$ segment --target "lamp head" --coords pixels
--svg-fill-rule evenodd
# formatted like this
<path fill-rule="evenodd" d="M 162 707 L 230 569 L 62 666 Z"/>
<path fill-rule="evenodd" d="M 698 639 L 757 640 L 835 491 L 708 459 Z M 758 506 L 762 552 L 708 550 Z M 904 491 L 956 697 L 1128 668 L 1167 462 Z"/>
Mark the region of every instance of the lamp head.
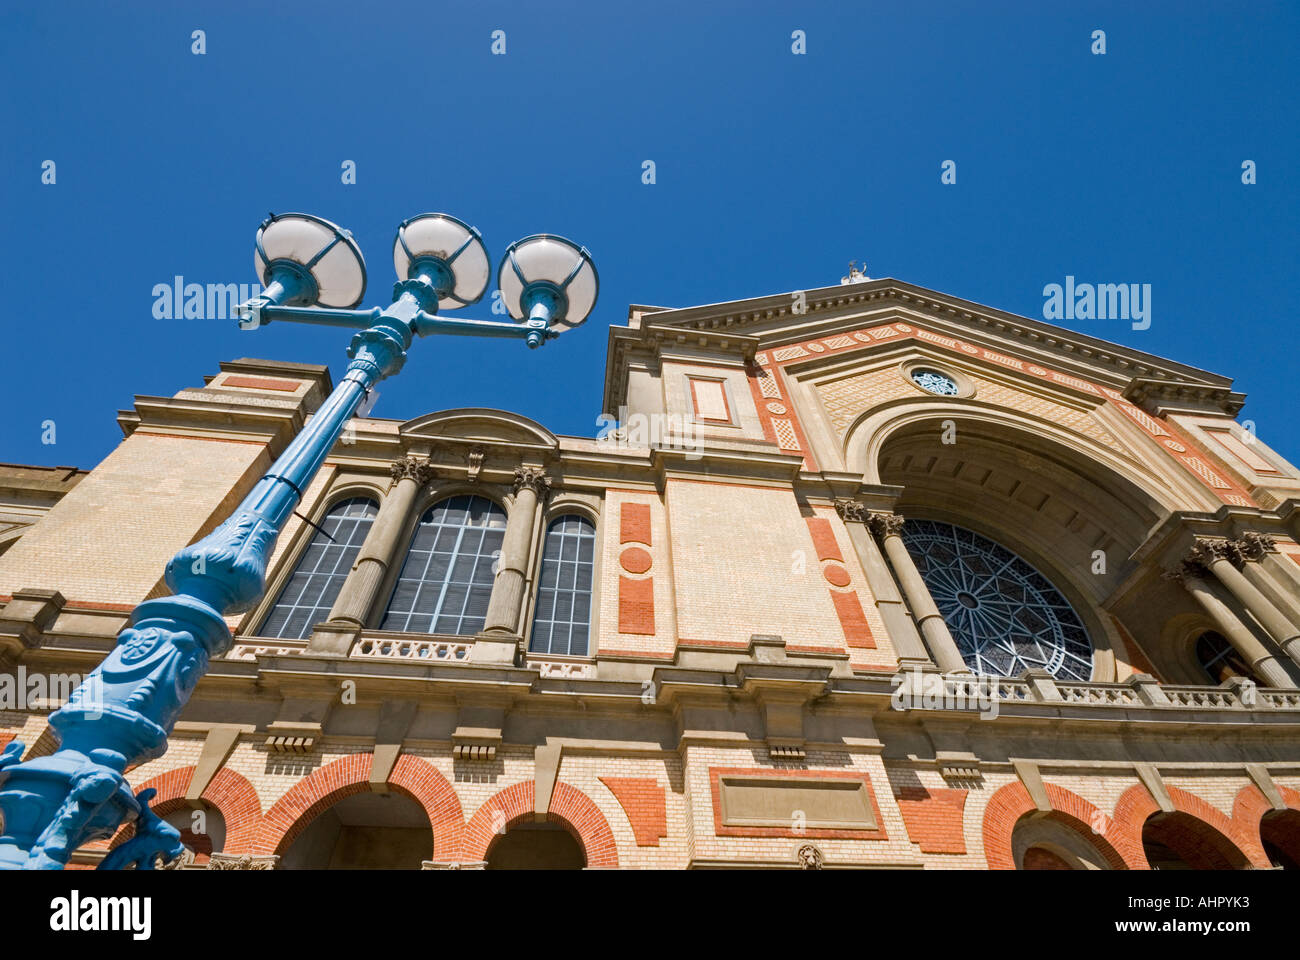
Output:
<path fill-rule="evenodd" d="M 438 310 L 457 309 L 480 300 L 486 290 L 490 273 L 490 260 L 478 230 L 456 218 L 443 213 L 427 213 L 406 220 L 399 227 L 393 249 L 394 267 L 400 281 L 422 277 L 437 290 Z"/>
<path fill-rule="evenodd" d="M 512 317 L 559 333 L 576 327 L 585 321 L 594 307 L 598 293 L 598 276 L 589 252 L 571 241 L 555 235 L 539 234 L 520 239 L 508 247 L 498 269 L 498 284 L 504 304 Z"/>
<path fill-rule="evenodd" d="M 280 305 L 302 305 L 349 309 L 356 307 L 364 296 L 366 281 L 364 258 L 350 233 L 327 220 L 307 214 L 289 213 L 280 215 L 272 214 L 259 227 L 255 241 L 255 270 L 266 288 L 269 299 Z"/>

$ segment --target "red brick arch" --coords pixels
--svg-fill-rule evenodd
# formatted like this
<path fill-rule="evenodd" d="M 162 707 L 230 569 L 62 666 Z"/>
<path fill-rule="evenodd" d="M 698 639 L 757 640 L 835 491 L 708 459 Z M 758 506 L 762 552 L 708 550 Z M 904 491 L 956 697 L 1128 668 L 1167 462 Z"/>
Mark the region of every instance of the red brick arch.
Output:
<path fill-rule="evenodd" d="M 263 816 L 250 852 L 259 855 L 282 854 L 313 820 L 332 805 L 351 795 L 368 791 L 373 757 L 372 753 L 355 753 L 329 763 L 297 783 Z M 460 802 L 452 786 L 434 766 L 422 758 L 404 754 L 399 756 L 388 779 L 388 785 L 419 803 L 429 818 L 433 834 L 433 856 L 436 861 L 450 862 L 460 859 L 464 823 Z"/>
<path fill-rule="evenodd" d="M 606 819 L 594 802 L 581 791 L 563 782 L 556 782 L 546 819 L 563 825 L 583 847 L 588 867 L 618 867 L 618 858 L 614 835 Z M 532 817 L 534 812 L 535 782 L 530 780 L 515 784 L 500 791 L 481 805 L 465 828 L 465 860 L 470 861 L 485 861 L 499 829 Z"/>
<path fill-rule="evenodd" d="M 1043 784 L 1053 809 L 1047 816 L 1072 829 L 1101 854 L 1113 869 L 1138 869 L 1146 867 L 1146 860 L 1142 854 L 1140 840 L 1135 849 L 1126 833 L 1112 829 L 1112 822 L 1097 807 L 1070 791 L 1051 783 Z M 1037 808 L 1026 787 L 1019 780 L 1004 786 L 994 793 L 986 806 L 983 822 L 983 837 L 986 860 L 990 869 L 1016 869 L 1013 852 L 1012 839 L 1015 826 L 1026 814 L 1035 812 Z M 1099 825 L 1101 832 L 1094 832 L 1094 825 Z"/>
<path fill-rule="evenodd" d="M 1247 820 L 1234 817 L 1230 818 L 1198 796 L 1176 787 L 1167 786 L 1167 791 L 1176 810 L 1200 821 L 1221 835 L 1254 867 L 1268 869 L 1271 865 L 1258 838 L 1258 820 L 1253 832 L 1246 827 Z M 1144 785 L 1138 783 L 1126 790 L 1116 804 L 1114 818 L 1117 830 L 1127 838 L 1127 842 L 1135 845 L 1141 859 L 1140 869 L 1150 869 L 1142 844 L 1143 826 L 1149 817 L 1161 810 Z"/>
<path fill-rule="evenodd" d="M 218 770 L 202 793 L 201 799 L 214 807 L 220 812 L 225 823 L 226 832 L 223 850 L 227 852 L 244 852 L 251 844 L 261 818 L 261 804 L 253 786 L 244 776 L 227 767 Z M 163 817 L 187 806 L 184 796 L 192 781 L 195 769 L 193 765 L 164 772 L 143 783 L 134 786 L 134 793 L 153 787 L 157 792 L 150 805 L 156 814 Z M 134 823 L 120 828 L 108 844 L 110 850 L 134 835 Z"/>
<path fill-rule="evenodd" d="M 1244 838 L 1249 838 L 1261 846 L 1261 855 L 1267 860 L 1267 855 L 1262 849 L 1262 835 L 1261 830 L 1263 817 L 1274 811 L 1272 804 L 1257 786 L 1250 784 L 1239 791 L 1234 801 L 1232 822 L 1236 824 Z M 1277 787 L 1288 810 L 1300 811 L 1300 792 L 1279 784 Z"/>

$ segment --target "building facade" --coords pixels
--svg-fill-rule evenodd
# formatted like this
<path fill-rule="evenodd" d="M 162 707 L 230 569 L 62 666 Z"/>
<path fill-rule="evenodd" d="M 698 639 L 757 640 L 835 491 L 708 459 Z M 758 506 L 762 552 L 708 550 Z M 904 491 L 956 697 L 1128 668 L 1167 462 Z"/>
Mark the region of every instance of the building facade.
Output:
<path fill-rule="evenodd" d="M 686 309 L 635 307 L 609 334 L 601 436 L 560 437 L 526 416 L 490 409 L 451 409 L 406 420 L 354 419 L 277 545 L 262 603 L 230 621 L 235 643 L 200 683 L 163 756 L 128 772 L 134 788 L 157 787 L 156 809 L 185 832 L 185 869 L 627 867 L 1147 869 L 1296 867 L 1300 854 L 1300 473 L 1234 419 L 1244 400 L 1227 378 L 901 282 L 853 276 L 835 287 Z M 19 738 L 32 758 L 55 748 L 45 718 L 110 649 L 134 604 L 166 593 L 161 574 L 173 552 L 211 531 L 258 479 L 332 388 L 326 367 L 243 359 L 170 398 L 141 396 L 119 418 L 125 440 L 93 471 L 0 466 L 0 660 L 11 694 L 0 706 L 0 744 Z M 74 866 L 93 866 L 112 843 L 74 854 Z"/>

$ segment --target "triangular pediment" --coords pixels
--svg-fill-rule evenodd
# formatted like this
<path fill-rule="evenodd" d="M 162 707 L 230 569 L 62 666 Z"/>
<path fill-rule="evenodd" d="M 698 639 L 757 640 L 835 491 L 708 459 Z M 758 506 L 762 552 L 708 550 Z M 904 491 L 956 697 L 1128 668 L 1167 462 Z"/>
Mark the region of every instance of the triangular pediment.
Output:
<path fill-rule="evenodd" d="M 886 315 L 890 309 L 937 334 L 953 336 L 992 348 L 1026 362 L 1050 363 L 1080 372 L 1086 371 L 1122 389 L 1136 382 L 1149 396 L 1168 390 L 1189 391 L 1214 397 L 1225 406 L 1240 406 L 1241 394 L 1232 394 L 1230 378 L 1031 318 L 1021 316 L 890 278 L 834 286 L 730 302 L 682 308 L 634 307 L 630 315 L 634 328 L 669 327 L 712 334 L 757 338 L 760 349 L 784 346 L 861 327 L 865 317 Z"/>

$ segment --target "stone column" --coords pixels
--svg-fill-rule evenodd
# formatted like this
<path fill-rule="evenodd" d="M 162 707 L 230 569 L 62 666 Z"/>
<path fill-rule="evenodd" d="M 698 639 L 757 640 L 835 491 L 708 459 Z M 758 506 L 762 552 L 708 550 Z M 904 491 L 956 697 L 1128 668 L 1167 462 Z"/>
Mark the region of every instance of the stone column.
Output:
<path fill-rule="evenodd" d="M 1251 665 L 1255 673 L 1266 686 L 1295 689 L 1296 685 L 1281 662 L 1261 643 L 1250 629 L 1214 592 L 1206 581 L 1207 573 L 1201 563 L 1185 562 L 1168 577 L 1181 582 L 1214 623 L 1216 628 Z"/>
<path fill-rule="evenodd" d="M 904 519 L 896 514 L 874 513 L 870 521 L 872 530 L 879 537 L 926 644 L 935 661 L 944 673 L 970 673 L 947 626 L 935 604 L 901 537 Z"/>
<path fill-rule="evenodd" d="M 526 581 L 526 571 L 530 554 L 539 500 L 549 488 L 549 481 L 538 466 L 522 466 L 516 469 L 514 482 L 515 500 L 508 518 L 500 557 L 483 630 L 477 637 L 471 659 L 480 662 L 512 662 L 519 639 L 519 621 Z"/>
<path fill-rule="evenodd" d="M 1198 538 L 1188 557 L 1190 561 L 1199 563 L 1210 571 L 1264 628 L 1292 660 L 1300 665 L 1300 630 L 1232 563 L 1241 556 L 1233 541 Z"/>
<path fill-rule="evenodd" d="M 1300 589 L 1285 578 L 1280 579 L 1274 563 L 1282 557 L 1276 552 L 1276 543 L 1273 537 L 1249 531 L 1233 542 L 1244 576 L 1284 613 L 1292 624 L 1300 624 Z"/>
<path fill-rule="evenodd" d="M 871 515 L 864 505 L 855 501 L 841 500 L 835 503 L 837 512 L 844 523 L 874 597 L 877 609 L 894 645 L 902 669 L 935 667 L 905 606 L 897 585 L 868 527 Z"/>
<path fill-rule="evenodd" d="M 315 630 L 307 648 L 312 653 L 347 654 L 358 630 L 365 626 L 379 590 L 393 564 L 402 562 L 402 535 L 419 491 L 433 478 L 434 470 L 427 461 L 406 458 L 391 464 L 392 483 L 344 584 L 331 609 L 329 619 Z"/>

